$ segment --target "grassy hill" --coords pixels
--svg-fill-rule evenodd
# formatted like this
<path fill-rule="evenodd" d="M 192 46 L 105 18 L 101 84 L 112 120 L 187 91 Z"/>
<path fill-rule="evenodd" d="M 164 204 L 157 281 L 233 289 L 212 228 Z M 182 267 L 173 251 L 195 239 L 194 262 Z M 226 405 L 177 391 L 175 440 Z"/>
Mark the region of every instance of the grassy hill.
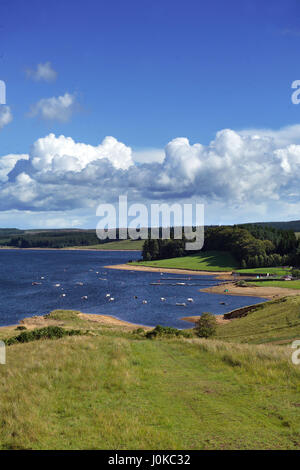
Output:
<path fill-rule="evenodd" d="M 256 222 L 252 223 L 255 225 L 268 226 L 278 229 L 291 230 L 295 232 L 300 232 L 300 220 L 295 220 L 297 221 L 291 221 L 271 222 Z M 242 224 L 240 225 L 244 225 L 246 224 Z"/>
<path fill-rule="evenodd" d="M 67 249 L 82 249 L 89 250 L 93 249 L 106 250 L 142 250 L 143 246 L 144 240 L 135 240 L 127 239 L 129 240 L 124 240 L 108 242 L 100 244 L 85 246 L 78 246 L 70 247 Z"/>
<path fill-rule="evenodd" d="M 229 323 L 218 326 L 217 338 L 231 342 L 248 343 L 254 343 L 258 344 L 265 343 L 290 343 L 295 339 L 300 339 L 300 296 L 293 296 L 274 300 L 260 305 L 246 317 L 233 320 Z"/>
<path fill-rule="evenodd" d="M 253 282 L 252 280 L 250 285 L 254 285 L 260 287 L 260 286 L 265 287 L 276 287 L 292 289 L 300 289 L 300 280 L 283 281 L 279 280 L 269 281 L 262 281 L 256 280 Z"/>
<path fill-rule="evenodd" d="M 291 268 L 270 267 L 262 267 L 258 268 L 252 268 L 240 269 L 236 270 L 237 273 L 244 274 L 262 274 L 269 273 L 274 276 L 284 276 L 290 274 L 291 274 Z"/>
<path fill-rule="evenodd" d="M 80 317 L 76 311 L 55 311 L 45 320 L 50 324 L 82 329 L 83 335 L 53 340 L 41 340 L 7 347 L 7 365 L 0 365 L 0 448 L 5 449 L 251 449 L 300 449 L 299 418 L 300 368 L 291 363 L 289 349 L 283 346 L 236 344 L 228 342 L 228 338 L 236 340 L 236 324 L 244 325 L 247 318 L 232 321 L 218 332 L 219 339 L 214 340 L 175 338 L 147 339 L 141 331 L 135 331 L 133 326 L 119 327 L 99 324 Z M 18 333 L 11 327 L 1 330 L 2 338 Z M 266 324 L 258 324 L 256 333 Z M 251 333 L 250 325 L 245 332 Z"/>
<path fill-rule="evenodd" d="M 229 252 L 215 251 L 207 251 L 205 252 L 198 252 L 192 255 L 182 257 L 152 261 L 135 262 L 130 264 L 156 267 L 171 268 L 210 271 L 231 271 L 239 265 Z"/>

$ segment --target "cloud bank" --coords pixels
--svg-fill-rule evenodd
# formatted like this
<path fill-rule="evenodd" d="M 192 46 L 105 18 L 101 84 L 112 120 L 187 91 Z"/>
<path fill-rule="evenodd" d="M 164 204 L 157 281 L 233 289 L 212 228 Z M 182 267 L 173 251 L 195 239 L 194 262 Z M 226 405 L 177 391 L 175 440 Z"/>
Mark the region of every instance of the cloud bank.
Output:
<path fill-rule="evenodd" d="M 120 194 L 127 194 L 132 202 L 170 201 L 179 202 L 193 199 L 215 209 L 219 219 L 225 213 L 248 215 L 252 220 L 263 219 L 281 219 L 297 216 L 300 199 L 300 143 L 300 126 L 294 126 L 277 131 L 237 131 L 226 129 L 220 130 L 209 144 L 191 143 L 184 137 L 175 138 L 166 145 L 163 157 L 155 148 L 151 159 L 151 150 L 145 152 L 146 157 L 135 158 L 136 154 L 131 148 L 112 137 L 107 137 L 97 146 L 76 142 L 70 137 L 49 135 L 34 142 L 28 154 L 18 155 L 6 155 L 0 158 L 0 207 L 2 211 L 24 210 L 42 213 L 60 211 L 83 211 L 95 214 L 95 208 L 99 203 L 115 201 Z"/>

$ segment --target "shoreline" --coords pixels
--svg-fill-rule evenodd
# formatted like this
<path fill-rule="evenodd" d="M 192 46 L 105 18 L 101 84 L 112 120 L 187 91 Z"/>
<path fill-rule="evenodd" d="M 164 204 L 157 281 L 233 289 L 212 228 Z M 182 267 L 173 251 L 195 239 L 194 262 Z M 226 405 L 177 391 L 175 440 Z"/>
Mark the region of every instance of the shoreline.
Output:
<path fill-rule="evenodd" d="M 269 300 L 289 296 L 296 295 L 300 295 L 300 288 L 299 290 L 287 288 L 275 287 L 259 287 L 255 286 L 251 287 L 242 287 L 236 286 L 233 282 L 223 283 L 223 284 L 205 288 L 198 290 L 201 292 L 226 295 L 245 296 L 264 298 Z M 223 291 L 228 288 L 228 293 Z"/>
<path fill-rule="evenodd" d="M 142 250 L 126 249 L 107 249 L 85 248 L 76 247 L 54 248 L 42 248 L 36 247 L 28 248 L 12 247 L 4 246 L 0 246 L 0 250 L 12 250 L 33 251 L 87 251 L 100 252 L 98 251 L 105 252 L 139 252 Z"/>
<path fill-rule="evenodd" d="M 226 282 L 210 287 L 199 289 L 198 292 L 204 292 L 214 294 L 255 297 L 267 300 L 271 300 L 293 295 L 300 295 L 300 290 L 276 287 L 256 287 L 258 286 L 243 287 L 237 286 L 232 280 L 232 272 L 208 271 L 200 271 L 176 268 L 167 268 L 147 266 L 132 266 L 128 264 L 113 265 L 103 266 L 106 269 L 111 269 L 129 271 L 163 273 L 208 276 L 213 276 L 217 279 L 228 280 Z M 154 327 L 141 324 L 132 323 L 112 315 L 100 314 L 90 314 L 77 311 L 79 318 L 101 325 L 111 327 L 125 327 L 133 330 L 137 328 L 143 328 L 147 330 L 153 329 Z M 26 317 L 20 320 L 18 324 L 0 326 L 0 331 L 5 332 L 5 330 L 12 332 L 20 325 L 25 326 L 29 329 L 31 329 L 48 325 L 62 323 L 39 315 L 31 317 Z M 201 317 L 198 315 L 188 315 L 184 317 L 180 317 L 180 320 L 188 322 L 192 324 Z M 9 249 L 30 250 L 42 250 L 65 251 L 70 251 L 70 249 L 38 248 L 33 248 L 29 249 L 23 248 L 11 248 Z M 215 316 L 218 324 L 224 324 L 232 320 L 224 318 L 224 314 L 216 314 Z M 141 251 L 139 250 L 84 250 L 77 251 Z M 223 291 L 228 288 L 228 292 Z"/>
<path fill-rule="evenodd" d="M 133 266 L 126 264 L 121 264 L 117 265 L 107 265 L 103 267 L 107 269 L 125 270 L 130 271 L 145 272 L 168 273 L 194 275 L 204 275 L 208 276 L 209 275 L 217 277 L 217 279 L 225 279 L 230 280 L 230 276 L 232 275 L 232 272 L 208 271 L 198 270 L 200 271 L 186 269 L 174 268 L 168 268 L 144 266 L 139 266 L 133 265 Z"/>
<path fill-rule="evenodd" d="M 78 317 L 84 320 L 90 321 L 92 323 L 96 323 L 100 325 L 114 327 L 126 327 L 133 330 L 137 328 L 142 328 L 146 330 L 150 330 L 154 328 L 145 325 L 133 323 L 123 320 L 111 315 L 99 314 L 94 314 L 84 313 L 80 311 L 75 311 L 78 312 Z M 52 318 L 48 318 L 44 315 L 35 315 L 31 317 L 26 317 L 22 319 L 16 324 L 6 325 L 0 326 L 0 331 L 6 331 L 15 330 L 19 326 L 25 326 L 28 330 L 32 329 L 42 327 L 53 325 L 58 325 L 63 326 L 63 321 L 59 320 L 56 320 Z"/>
<path fill-rule="evenodd" d="M 89 320 L 89 321 L 99 323 L 104 325 L 113 326 L 124 326 L 136 329 L 138 326 L 138 328 L 142 328 L 148 330 L 150 330 L 155 327 L 152 327 L 141 324 L 132 323 L 125 320 L 121 320 L 120 318 L 110 315 L 100 314 L 94 314 L 80 313 L 77 315 L 81 318 Z"/>
<path fill-rule="evenodd" d="M 231 276 L 231 272 L 226 273 L 218 271 L 200 271 L 176 268 L 167 268 L 139 266 L 133 266 L 126 264 L 122 264 L 120 265 L 116 265 L 102 266 L 106 269 L 111 269 L 131 271 L 144 272 L 169 273 L 191 275 L 200 275 L 213 276 L 222 279 L 227 279 Z M 102 314 L 93 314 L 83 313 L 79 311 L 78 315 L 82 318 L 92 322 L 108 326 L 115 326 L 126 327 L 132 329 L 138 328 L 151 329 L 155 327 L 139 324 L 131 323 L 114 316 Z M 20 320 L 18 324 L 0 326 L 0 331 L 10 330 L 14 330 L 21 325 L 29 329 L 45 326 L 46 323 L 51 324 L 55 323 L 53 320 L 47 319 L 42 315 L 36 315 L 31 317 L 26 317 Z M 7 247 L 3 249 L 30 251 L 42 250 L 43 251 L 71 251 L 72 248 L 61 249 L 53 248 L 15 248 Z M 73 249 L 73 251 L 137 251 L 141 250 L 103 250 L 93 249 L 89 250 L 85 249 Z M 223 315 L 216 315 L 218 323 L 224 323 Z M 179 319 L 192 323 L 195 321 L 190 319 L 192 317 L 187 317 Z"/>
<path fill-rule="evenodd" d="M 125 327 L 131 330 L 134 330 L 138 328 L 142 328 L 147 331 L 154 329 L 155 327 L 142 324 L 138 324 L 119 319 L 119 318 L 111 315 L 99 314 L 94 314 L 84 313 L 80 311 L 76 311 L 79 318 L 86 320 L 92 323 L 96 323 L 99 325 L 110 327 Z M 18 334 L 16 330 L 18 326 L 24 326 L 28 331 L 36 328 L 40 328 L 53 325 L 64 326 L 63 320 L 58 320 L 51 318 L 49 318 L 45 315 L 33 315 L 35 316 L 22 318 L 17 324 L 6 325 L 0 326 L 0 332 L 14 333 Z M 195 323 L 201 316 L 192 316 L 180 317 L 180 320 L 191 323 Z M 215 316 L 218 324 L 222 324 L 230 322 L 232 320 L 224 319 L 223 314 L 216 314 Z M 192 324 L 190 328 L 193 328 Z M 189 329 L 188 327 L 183 329 Z"/>
<path fill-rule="evenodd" d="M 216 314 L 213 316 L 215 316 L 217 324 L 225 324 L 230 322 L 232 320 L 230 319 L 225 319 L 223 314 Z M 200 318 L 200 315 L 191 316 L 182 317 L 179 319 L 187 322 L 194 323 Z"/>

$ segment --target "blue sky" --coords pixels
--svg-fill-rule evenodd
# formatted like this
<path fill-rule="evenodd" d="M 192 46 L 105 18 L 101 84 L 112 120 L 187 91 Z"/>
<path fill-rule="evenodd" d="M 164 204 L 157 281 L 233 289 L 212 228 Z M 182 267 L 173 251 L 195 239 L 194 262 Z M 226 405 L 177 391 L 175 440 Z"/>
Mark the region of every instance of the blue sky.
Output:
<path fill-rule="evenodd" d="M 0 3 L 0 79 L 6 81 L 11 120 L 0 129 L 0 159 L 8 155 L 29 154 L 29 164 L 19 164 L 14 174 L 29 175 L 33 183 L 22 176 L 17 182 L 9 175 L 3 179 L 3 196 L 0 195 L 0 225 L 35 226 L 46 223 L 93 225 L 94 205 L 102 199 L 95 194 L 92 203 L 65 204 L 62 198 L 53 203 L 56 191 L 50 183 L 49 167 L 47 183 L 31 166 L 34 156 L 30 150 L 36 141 L 49 135 L 70 137 L 77 142 L 98 146 L 107 135 L 133 149 L 132 159 L 146 164 L 140 172 L 146 179 L 138 190 L 138 200 L 152 201 L 150 178 L 159 172 L 169 172 L 167 184 L 158 188 L 154 199 L 163 201 L 175 197 L 170 180 L 177 176 L 181 180 L 191 178 L 189 165 L 195 150 L 190 147 L 184 151 L 186 165 L 173 162 L 178 153 L 171 145 L 164 167 L 154 169 L 155 155 L 162 155 L 167 144 L 177 138 L 187 138 L 191 147 L 195 142 L 209 147 L 197 156 L 198 182 L 192 181 L 195 187 L 205 183 L 209 186 L 212 171 L 218 181 L 217 162 L 200 175 L 203 161 L 209 156 L 219 130 L 230 129 L 247 139 L 256 130 L 272 141 L 262 152 L 269 155 L 265 165 L 273 162 L 283 145 L 278 136 L 278 130 L 285 127 L 284 146 L 286 153 L 270 173 L 270 177 L 279 179 L 286 159 L 291 159 L 288 177 L 276 186 L 262 207 L 246 193 L 241 195 L 232 192 L 222 175 L 232 176 L 226 166 L 220 175 L 218 188 L 190 192 L 191 181 L 178 192 L 178 200 L 201 198 L 209 208 L 208 223 L 231 223 L 240 221 L 300 218 L 297 209 L 297 183 L 291 175 L 297 168 L 299 155 L 293 156 L 288 146 L 300 143 L 300 130 L 296 126 L 300 121 L 300 107 L 291 103 L 291 83 L 300 77 L 299 63 L 300 33 L 300 6 L 297 0 L 234 1 L 162 0 L 144 1 L 48 0 L 12 0 Z M 66 97 L 71 96 L 72 103 L 63 119 L 55 110 L 51 119 L 45 110 L 50 98 Z M 230 165 L 238 167 L 254 154 L 247 142 L 241 156 L 230 155 Z M 38 64 L 47 64 L 57 78 L 37 78 Z M 35 197 L 16 199 L 15 191 L 27 191 L 30 184 L 35 185 Z M 117 187 L 128 167 L 112 164 Z M 76 171 L 62 160 L 59 170 L 60 186 L 69 177 L 61 171 Z M 82 181 L 75 180 L 70 183 L 73 189 L 79 184 L 82 191 L 81 198 L 85 199 Z M 127 183 L 122 182 L 122 190 L 133 190 L 130 174 Z M 227 141 L 229 148 L 221 154 L 230 153 L 231 143 Z M 227 207 L 226 217 L 222 204 Z M 243 135 L 250 128 L 249 136 Z"/>

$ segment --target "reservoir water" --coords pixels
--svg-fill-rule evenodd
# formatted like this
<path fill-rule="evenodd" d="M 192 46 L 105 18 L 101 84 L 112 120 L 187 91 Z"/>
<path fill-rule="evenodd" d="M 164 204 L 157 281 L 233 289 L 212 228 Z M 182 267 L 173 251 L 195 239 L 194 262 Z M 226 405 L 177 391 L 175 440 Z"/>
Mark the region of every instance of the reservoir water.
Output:
<path fill-rule="evenodd" d="M 87 313 L 111 315 L 129 322 L 151 326 L 161 325 L 179 328 L 190 328 L 191 324 L 180 319 L 182 316 L 197 315 L 206 312 L 221 314 L 243 306 L 263 302 L 262 298 L 231 296 L 198 292 L 202 288 L 212 286 L 220 282 L 212 276 L 194 276 L 147 272 L 125 271 L 105 268 L 105 265 L 126 263 L 130 259 L 135 260 L 140 258 L 140 252 L 110 251 L 98 251 L 22 250 L 0 250 L 0 326 L 15 324 L 26 316 L 43 315 L 55 309 L 74 309 Z M 176 303 L 186 303 L 186 307 L 176 305 Z M 187 298 L 193 298 L 195 302 L 188 302 Z M 109 301 L 108 293 L 115 301 Z M 161 297 L 167 299 L 162 302 Z"/>

